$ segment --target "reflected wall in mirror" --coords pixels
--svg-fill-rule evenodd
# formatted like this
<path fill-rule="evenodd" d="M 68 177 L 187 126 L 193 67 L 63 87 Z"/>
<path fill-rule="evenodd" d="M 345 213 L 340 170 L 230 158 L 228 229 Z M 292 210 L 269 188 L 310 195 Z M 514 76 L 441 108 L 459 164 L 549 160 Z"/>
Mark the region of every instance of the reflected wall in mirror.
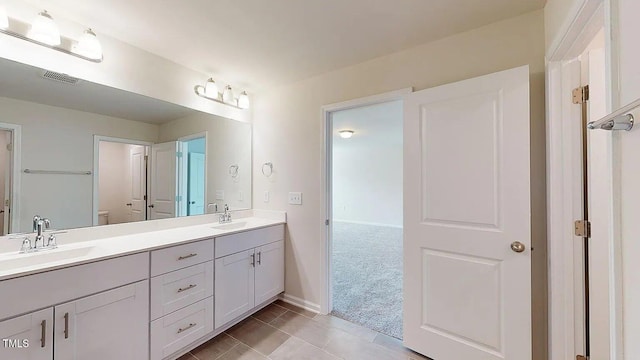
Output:
<path fill-rule="evenodd" d="M 0 200 L 5 200 L 0 226 L 3 233 L 32 232 L 32 219 L 35 214 L 49 218 L 54 228 L 60 229 L 210 213 L 223 210 L 225 202 L 232 209 L 246 209 L 251 207 L 251 125 L 197 111 L 143 96 L 73 78 L 63 82 L 52 80 L 44 75 L 44 70 L 0 58 Z"/>

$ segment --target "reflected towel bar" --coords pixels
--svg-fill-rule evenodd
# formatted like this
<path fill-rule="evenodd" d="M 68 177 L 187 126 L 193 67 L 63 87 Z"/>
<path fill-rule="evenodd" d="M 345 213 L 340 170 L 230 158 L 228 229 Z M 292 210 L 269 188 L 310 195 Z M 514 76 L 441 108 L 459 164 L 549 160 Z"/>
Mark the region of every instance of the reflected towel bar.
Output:
<path fill-rule="evenodd" d="M 30 174 L 44 174 L 65 175 L 92 175 L 92 171 L 64 171 L 46 170 L 42 170 L 24 169 L 23 173 Z"/>
<path fill-rule="evenodd" d="M 634 124 L 634 116 L 631 114 L 638 108 L 640 108 L 640 99 L 638 99 L 633 102 L 602 118 L 596 121 L 589 122 L 586 127 L 590 130 L 600 129 L 603 130 L 623 130 L 628 131 L 632 129 Z"/>

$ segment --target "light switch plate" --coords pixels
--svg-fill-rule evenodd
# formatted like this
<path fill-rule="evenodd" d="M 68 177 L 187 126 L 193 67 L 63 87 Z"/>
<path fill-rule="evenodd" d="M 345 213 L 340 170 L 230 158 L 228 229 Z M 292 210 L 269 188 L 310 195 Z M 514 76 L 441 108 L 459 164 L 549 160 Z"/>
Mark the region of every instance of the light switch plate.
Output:
<path fill-rule="evenodd" d="M 215 196 L 216 200 L 224 200 L 224 190 L 216 190 Z"/>
<path fill-rule="evenodd" d="M 263 197 L 263 201 L 266 203 L 268 203 L 270 200 L 270 195 L 269 191 L 264 191 Z"/>
<path fill-rule="evenodd" d="M 289 204 L 294 205 L 302 205 L 302 193 L 300 192 L 289 192 Z"/>
<path fill-rule="evenodd" d="M 238 201 L 242 201 L 244 200 L 244 196 L 242 191 L 239 191 L 238 194 Z"/>

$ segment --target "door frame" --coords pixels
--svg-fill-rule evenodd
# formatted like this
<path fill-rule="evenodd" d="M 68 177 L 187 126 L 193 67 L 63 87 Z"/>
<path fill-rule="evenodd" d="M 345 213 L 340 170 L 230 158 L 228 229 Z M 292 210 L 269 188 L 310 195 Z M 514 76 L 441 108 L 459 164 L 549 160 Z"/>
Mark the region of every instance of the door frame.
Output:
<path fill-rule="evenodd" d="M 571 160 L 583 155 L 579 145 L 568 146 L 576 135 L 563 128 L 563 122 L 573 104 L 563 85 L 563 79 L 569 75 L 562 69 L 565 62 L 577 57 L 600 29 L 604 28 L 606 61 L 605 68 L 607 89 L 618 89 L 615 62 L 616 44 L 611 41 L 612 24 L 615 20 L 611 7 L 611 0 L 583 0 L 577 3 L 563 24 L 561 34 L 547 51 L 546 62 L 546 84 L 547 174 L 548 246 L 549 332 L 549 359 L 564 359 L 582 355 L 576 347 L 583 346 L 584 337 L 577 333 L 576 327 L 584 327 L 583 321 L 574 316 L 574 310 L 582 307 L 580 294 L 576 286 L 576 280 L 583 272 L 572 246 L 566 246 L 577 241 L 573 234 L 573 221 L 577 220 L 576 214 L 582 214 L 582 202 L 573 200 L 582 198 L 582 186 L 577 186 L 583 181 L 581 164 Z M 614 246 L 609 260 L 612 265 L 606 275 L 611 280 L 609 295 L 610 300 L 609 322 L 611 358 L 622 358 L 622 332 L 621 313 L 622 309 L 621 284 L 621 274 L 618 270 L 620 251 L 618 223 L 613 222 L 609 240 Z M 606 105 L 608 112 L 617 107 L 617 91 L 611 90 L 607 95 Z M 613 163 L 614 148 L 610 143 L 604 155 Z M 615 199 L 611 192 L 611 208 L 615 209 Z"/>
<path fill-rule="evenodd" d="M 22 132 L 21 125 L 6 123 L 0 123 L 0 130 L 10 131 L 12 140 L 11 168 L 10 201 L 10 226 L 9 233 L 14 232 L 18 232 L 20 228 L 20 213 L 21 209 L 20 205 L 21 183 L 21 175 L 22 171 L 21 164 L 21 137 Z"/>
<path fill-rule="evenodd" d="M 182 203 L 187 199 L 187 178 L 188 170 L 186 166 L 188 159 L 184 154 L 182 156 L 178 158 L 177 164 L 178 174 L 177 183 L 178 193 L 181 200 L 176 209 L 176 217 L 187 216 L 186 211 L 183 215 Z M 204 214 L 207 214 L 207 188 L 208 166 L 208 131 L 205 131 L 177 138 L 178 146 L 178 150 L 180 153 L 184 153 L 183 143 L 195 139 L 204 138 L 205 146 L 204 179 L 205 183 L 204 196 Z"/>
<path fill-rule="evenodd" d="M 394 101 L 403 100 L 409 94 L 413 92 L 413 88 L 410 87 L 375 95 L 321 106 L 323 133 L 322 145 L 323 143 L 321 178 L 322 209 L 320 223 L 321 221 L 321 237 L 322 241 L 321 252 L 321 291 L 320 308 L 314 310 L 318 310 L 322 314 L 327 314 L 331 312 L 332 308 L 331 254 L 332 250 L 331 238 L 332 200 L 332 160 L 331 162 L 333 148 L 332 137 L 332 113 L 339 111 Z M 314 309 L 314 304 L 305 304 L 307 306 Z"/>
<path fill-rule="evenodd" d="M 97 226 L 99 222 L 98 210 L 99 206 L 99 145 L 101 141 L 127 144 L 132 145 L 138 145 L 150 147 L 154 143 L 152 142 L 106 136 L 98 135 L 94 135 L 93 167 L 92 196 L 92 226 Z M 147 192 L 148 190 L 148 181 L 147 179 Z"/>

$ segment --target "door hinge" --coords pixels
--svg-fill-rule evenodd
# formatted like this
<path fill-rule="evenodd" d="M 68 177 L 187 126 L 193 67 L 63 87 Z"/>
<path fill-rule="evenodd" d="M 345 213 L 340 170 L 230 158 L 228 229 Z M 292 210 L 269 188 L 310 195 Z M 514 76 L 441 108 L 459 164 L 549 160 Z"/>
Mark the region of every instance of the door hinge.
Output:
<path fill-rule="evenodd" d="M 588 101 L 589 99 L 589 87 L 587 84 L 586 86 L 580 87 L 577 88 L 572 91 L 572 95 L 573 103 L 576 104 L 582 104 Z"/>
<path fill-rule="evenodd" d="M 329 225 L 329 221 L 327 218 L 325 221 L 325 225 L 329 226 L 327 225 Z"/>
<path fill-rule="evenodd" d="M 176 152 L 176 157 L 178 158 L 182 158 L 183 156 L 183 152 Z"/>
<path fill-rule="evenodd" d="M 147 198 L 147 195 L 144 195 L 143 197 L 143 201 L 144 199 L 146 202 Z"/>
<path fill-rule="evenodd" d="M 575 226 L 575 233 L 574 231 L 575 236 L 590 238 L 591 229 L 591 225 L 589 221 L 587 220 L 576 220 L 574 224 Z"/>
<path fill-rule="evenodd" d="M 576 358 L 576 360 L 589 360 L 589 357 L 581 355 L 577 355 Z"/>

